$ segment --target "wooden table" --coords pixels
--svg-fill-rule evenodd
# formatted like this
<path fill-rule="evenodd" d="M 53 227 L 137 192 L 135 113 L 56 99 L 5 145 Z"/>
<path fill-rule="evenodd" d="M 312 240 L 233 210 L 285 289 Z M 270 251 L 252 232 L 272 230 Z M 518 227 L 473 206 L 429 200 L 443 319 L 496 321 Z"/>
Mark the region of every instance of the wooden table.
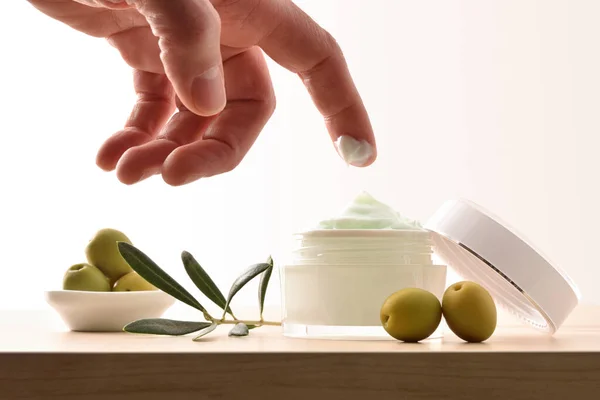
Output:
<path fill-rule="evenodd" d="M 442 341 L 432 341 L 420 344 L 408 344 L 392 341 L 337 341 L 290 339 L 282 337 L 278 328 L 261 328 L 244 338 L 227 338 L 227 327 L 214 332 L 202 342 L 192 342 L 190 337 L 151 337 L 117 333 L 68 333 L 50 313 L 0 312 L 0 400 L 33 399 L 122 400 L 151 399 L 282 399 L 395 399 L 559 399 L 563 400 L 600 399 L 600 319 L 600 309 L 595 308 L 578 314 L 579 323 L 567 324 L 552 338 L 523 327 L 502 327 L 486 344 L 465 344 L 450 334 Z"/>

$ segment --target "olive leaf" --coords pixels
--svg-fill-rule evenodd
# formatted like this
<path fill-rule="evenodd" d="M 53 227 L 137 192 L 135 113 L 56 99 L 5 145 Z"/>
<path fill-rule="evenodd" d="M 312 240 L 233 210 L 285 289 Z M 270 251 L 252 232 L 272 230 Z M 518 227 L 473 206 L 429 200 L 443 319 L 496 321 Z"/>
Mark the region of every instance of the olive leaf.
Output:
<path fill-rule="evenodd" d="M 182 251 L 181 257 L 186 271 L 189 277 L 203 294 L 216 305 L 224 310 L 226 306 L 226 300 L 224 296 L 217 286 L 207 273 L 190 253 L 186 251 Z M 227 312 L 235 318 L 230 307 L 228 307 Z"/>
<path fill-rule="evenodd" d="M 152 319 L 143 319 L 135 321 L 127 325 L 123 329 L 124 331 L 129 333 L 148 334 L 157 335 L 180 336 L 195 332 L 207 328 L 212 323 L 204 322 L 180 321 L 158 318 L 154 318 Z"/>
<path fill-rule="evenodd" d="M 193 341 L 198 341 L 204 336 L 210 333 L 216 329 L 218 325 L 216 322 L 213 322 L 213 323 L 206 327 L 201 330 L 199 334 L 195 337 L 194 336 Z"/>
<path fill-rule="evenodd" d="M 264 303 L 266 297 L 266 293 L 269 282 L 273 269 L 273 261 L 272 257 L 268 257 L 267 263 L 271 266 L 265 270 L 261 275 L 259 286 L 259 310 L 261 321 L 263 317 Z"/>
<path fill-rule="evenodd" d="M 159 289 L 188 305 L 201 311 L 207 316 L 208 315 L 205 309 L 191 294 L 164 271 L 146 255 L 132 245 L 125 242 L 118 242 L 119 252 L 131 267 L 135 271 L 147 281 Z"/>
<path fill-rule="evenodd" d="M 230 289 L 226 304 L 226 309 L 231 302 L 231 301 L 236 294 L 251 280 L 266 270 L 271 267 L 271 264 L 265 263 L 262 263 L 253 265 L 248 268 L 235 280 Z M 225 316 L 225 311 L 223 314 L 223 319 Z"/>
<path fill-rule="evenodd" d="M 247 325 L 246 327 L 246 324 L 240 322 L 235 325 L 234 326 L 230 331 L 228 335 L 229 336 L 235 336 L 239 337 L 246 336 L 249 334 L 249 329 Z"/>

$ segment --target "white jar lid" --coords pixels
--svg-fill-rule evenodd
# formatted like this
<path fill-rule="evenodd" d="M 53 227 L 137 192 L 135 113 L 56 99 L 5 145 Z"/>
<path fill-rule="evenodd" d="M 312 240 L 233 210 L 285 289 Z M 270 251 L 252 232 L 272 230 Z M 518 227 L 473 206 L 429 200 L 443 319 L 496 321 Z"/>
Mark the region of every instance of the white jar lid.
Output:
<path fill-rule="evenodd" d="M 479 283 L 488 290 L 498 305 L 528 324 L 539 330 L 552 334 L 559 328 L 579 302 L 580 295 L 576 287 L 566 274 L 553 265 L 531 245 L 491 214 L 472 202 L 465 200 L 453 200 L 445 203 L 428 221 L 424 228 L 432 232 L 435 253 L 451 268 L 465 279 Z"/>

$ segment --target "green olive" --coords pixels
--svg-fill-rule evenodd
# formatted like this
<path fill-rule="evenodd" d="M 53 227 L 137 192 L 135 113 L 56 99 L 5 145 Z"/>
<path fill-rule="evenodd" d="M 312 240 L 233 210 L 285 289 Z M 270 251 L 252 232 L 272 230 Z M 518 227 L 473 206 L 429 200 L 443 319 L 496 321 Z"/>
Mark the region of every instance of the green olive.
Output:
<path fill-rule="evenodd" d="M 112 290 L 116 292 L 131 291 L 147 291 L 156 290 L 158 289 L 148 282 L 136 272 L 132 271 L 119 279 L 115 284 Z"/>
<path fill-rule="evenodd" d="M 117 242 L 125 242 L 131 245 L 131 242 L 127 236 L 118 230 L 112 229 L 103 229 L 98 231 L 88 244 L 86 248 L 86 254 L 88 262 L 102 271 L 109 278 L 111 286 L 120 278 L 133 270 L 121 255 L 119 251 Z"/>
<path fill-rule="evenodd" d="M 110 286 L 108 278 L 97 268 L 92 265 L 84 263 L 74 265 L 67 270 L 63 278 L 63 289 L 66 290 L 91 291 L 98 291 L 105 292 L 110 291 Z"/>
<path fill-rule="evenodd" d="M 394 293 L 386 299 L 381 309 L 380 314 L 381 323 L 388 334 L 398 340 L 409 342 L 417 342 L 425 339 L 432 335 L 440 324 L 442 313 L 441 304 L 437 297 L 431 293 L 425 290 L 417 288 L 406 288 Z"/>
<path fill-rule="evenodd" d="M 487 290 L 480 285 L 474 282 L 465 281 L 453 284 L 446 290 L 443 296 L 442 303 L 443 314 L 449 328 L 460 338 L 468 342 L 482 342 L 490 338 L 496 329 L 497 319 L 497 313 L 496 306 L 492 297 Z"/>

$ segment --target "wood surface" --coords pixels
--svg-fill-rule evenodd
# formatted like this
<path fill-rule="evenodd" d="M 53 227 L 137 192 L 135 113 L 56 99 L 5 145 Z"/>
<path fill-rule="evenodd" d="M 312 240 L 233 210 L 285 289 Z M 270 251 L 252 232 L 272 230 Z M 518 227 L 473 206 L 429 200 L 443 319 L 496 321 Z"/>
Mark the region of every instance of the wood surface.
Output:
<path fill-rule="evenodd" d="M 600 321 L 592 317 L 584 324 L 566 326 L 553 336 L 545 336 L 525 327 L 501 327 L 487 344 L 465 344 L 449 333 L 444 339 L 417 344 L 406 344 L 390 340 L 374 341 L 336 341 L 284 338 L 278 328 L 260 328 L 244 339 L 227 337 L 228 327 L 223 327 L 201 342 L 192 342 L 190 336 L 176 338 L 139 336 L 121 333 L 70 333 L 49 315 L 0 311 L 0 399 L 95 399 L 171 399 L 369 399 L 375 396 L 379 399 L 600 399 Z"/>

